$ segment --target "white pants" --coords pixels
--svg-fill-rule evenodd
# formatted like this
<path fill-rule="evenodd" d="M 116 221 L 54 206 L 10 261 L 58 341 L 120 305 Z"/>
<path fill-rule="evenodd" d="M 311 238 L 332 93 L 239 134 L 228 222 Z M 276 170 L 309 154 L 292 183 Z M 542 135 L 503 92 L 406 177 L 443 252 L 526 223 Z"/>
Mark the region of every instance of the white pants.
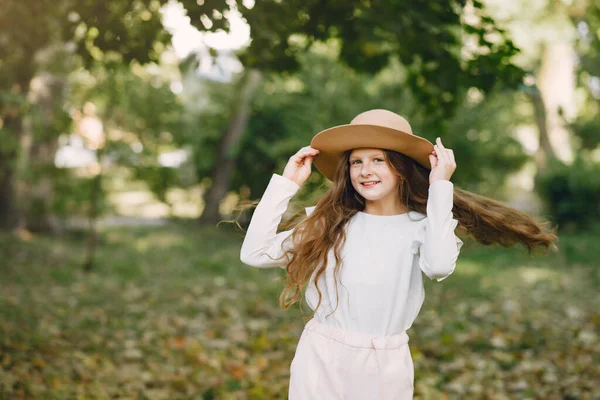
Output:
<path fill-rule="evenodd" d="M 414 381 L 414 367 L 408 344 L 408 335 L 404 332 L 388 336 L 373 336 L 349 331 L 328 325 L 314 319 L 308 321 L 303 331 L 290 366 L 289 400 L 409 400 L 413 399 Z"/>

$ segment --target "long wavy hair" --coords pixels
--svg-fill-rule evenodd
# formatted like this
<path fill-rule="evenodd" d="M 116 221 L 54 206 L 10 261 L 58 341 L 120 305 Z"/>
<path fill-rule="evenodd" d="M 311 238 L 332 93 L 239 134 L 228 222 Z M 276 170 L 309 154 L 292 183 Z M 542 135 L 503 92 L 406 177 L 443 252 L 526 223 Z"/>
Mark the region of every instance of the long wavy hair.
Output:
<path fill-rule="evenodd" d="M 350 180 L 349 159 L 352 149 L 345 152 L 336 168 L 332 185 L 318 200 L 313 212 L 307 218 L 299 219 L 305 210 L 300 210 L 284 225 L 287 230 L 293 226 L 293 232 L 286 240 L 292 240 L 293 246 L 282 245 L 283 259 L 288 261 L 286 271 L 285 286 L 279 298 L 281 309 L 287 309 L 302 298 L 302 291 L 315 271 L 314 281 L 319 297 L 318 304 L 307 319 L 312 318 L 322 301 L 322 293 L 317 282 L 325 272 L 330 250 L 334 250 L 335 261 L 334 276 L 336 284 L 336 296 L 339 300 L 337 283 L 341 262 L 340 252 L 346 240 L 344 227 L 354 215 L 365 208 L 365 200 L 354 188 Z M 457 230 L 485 245 L 498 244 L 505 247 L 520 243 L 526 246 L 530 255 L 534 249 L 539 248 L 545 253 L 557 241 L 556 228 L 548 229 L 549 222 L 539 222 L 530 215 L 505 205 L 495 200 L 460 189 L 455 184 L 452 211 L 454 218 L 458 220 Z M 422 166 L 406 155 L 390 150 L 383 149 L 385 156 L 385 161 L 399 178 L 398 193 L 407 212 L 414 211 L 426 215 L 430 170 Z"/>

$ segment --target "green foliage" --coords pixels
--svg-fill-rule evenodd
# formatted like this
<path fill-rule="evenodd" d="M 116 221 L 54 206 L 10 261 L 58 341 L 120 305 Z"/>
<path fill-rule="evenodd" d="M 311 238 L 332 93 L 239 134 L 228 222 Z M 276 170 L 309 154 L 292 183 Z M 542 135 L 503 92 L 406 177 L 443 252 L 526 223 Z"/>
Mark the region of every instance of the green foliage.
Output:
<path fill-rule="evenodd" d="M 30 81 L 35 74 L 36 68 L 33 58 L 35 52 L 49 44 L 58 28 L 55 18 L 61 7 L 56 7 L 56 2 L 51 0 L 41 0 L 34 3 L 15 0 L 3 1 L 0 11 L 0 30 L 3 38 L 0 47 L 0 90 L 8 90 L 16 84 L 20 86 L 19 90 L 27 93 Z M 35 7 L 36 13 L 32 12 Z"/>
<path fill-rule="evenodd" d="M 15 190 L 6 177 L 11 177 L 14 166 L 19 158 L 21 149 L 22 121 L 24 114 L 22 109 L 15 110 L 6 100 L 7 92 L 21 97 L 23 101 L 28 98 L 31 80 L 42 72 L 54 70 L 53 62 L 42 61 L 47 55 L 49 49 L 60 47 L 61 61 L 75 59 L 89 69 L 100 65 L 105 70 L 115 74 L 123 66 L 129 67 L 136 63 L 144 64 L 153 61 L 157 61 L 169 42 L 171 37 L 162 24 L 160 10 L 167 0 L 109 0 L 105 1 L 43 0 L 32 2 L 16 0 L 6 0 L 0 8 L 0 94 L 0 120 L 4 122 L 0 138 L 9 148 L 3 147 L 0 156 L 0 180 L 4 184 L 0 190 L 7 192 L 0 203 L 0 221 L 17 220 L 9 216 L 15 212 L 13 203 L 16 198 Z M 162 114 L 151 107 L 153 97 L 141 99 L 135 98 L 139 107 L 148 104 L 145 109 L 151 113 L 145 116 L 147 122 L 153 123 L 151 116 Z M 197 7 L 196 1 L 182 0 L 185 6 Z M 60 71 L 64 76 L 74 69 L 72 64 Z M 115 98 L 110 98 L 106 104 L 115 106 Z M 198 19 L 191 24 L 202 25 Z"/>
<path fill-rule="evenodd" d="M 257 2 L 252 9 L 237 5 L 252 29 L 252 44 L 240 55 L 245 64 L 268 71 L 283 71 L 281 77 L 272 77 L 272 92 L 265 91 L 257 103 L 244 142 L 230 151 L 241 152 L 240 166 L 249 176 L 235 175 L 233 188 L 238 189 L 247 181 L 256 194 L 269 171 L 281 170 L 290 154 L 308 143 L 314 133 L 326 127 L 347 122 L 360 111 L 377 106 L 387 108 L 392 103 L 400 105 L 394 109 L 413 117 L 418 104 L 431 121 L 438 121 L 441 116 L 448 117 L 460 101 L 461 89 L 474 85 L 487 92 L 501 80 L 510 85 L 520 73 L 508 61 L 516 51 L 513 45 L 483 12 L 481 3 L 473 2 L 478 22 L 468 23 L 460 20 L 466 3 L 459 0 L 442 6 L 432 1 L 415 4 L 407 1 L 376 3 L 358 1 L 344 2 Z M 53 44 L 58 44 L 67 59 L 72 53 L 88 71 L 79 70 L 77 76 L 86 76 L 89 81 L 75 86 L 70 106 L 78 108 L 88 100 L 97 104 L 106 132 L 122 131 L 125 137 L 115 140 L 109 135 L 105 154 L 108 159 L 130 166 L 140 166 L 139 175 L 151 180 L 151 186 L 160 198 L 164 198 L 166 180 L 156 165 L 156 155 L 176 147 L 191 146 L 198 177 L 207 178 L 215 164 L 216 148 L 235 107 L 238 86 L 205 83 L 184 106 L 170 90 L 168 81 L 158 74 L 143 73 L 138 65 L 157 61 L 171 38 L 160 23 L 160 9 L 167 0 L 50 1 L 44 0 L 33 3 L 9 0 L 0 11 L 4 47 L 0 47 L 0 87 L 6 94 L 17 83 L 17 92 L 26 95 L 30 80 L 42 67 L 31 56 Z M 181 0 L 192 24 L 201 30 L 227 29 L 226 11 L 235 3 L 218 0 L 203 1 Z M 385 70 L 391 61 L 404 64 L 403 75 L 383 84 L 369 79 L 369 74 Z M 476 38 L 480 46 L 469 59 L 461 59 L 462 35 Z M 323 42 L 339 46 L 326 56 L 305 55 L 307 49 L 322 51 Z M 199 113 L 192 102 L 206 103 Z M 6 114 L 6 107 L 0 103 L 0 117 Z M 317 188 L 321 181 L 312 179 L 309 184 Z M 131 149 L 143 145 L 141 154 Z M 491 40 L 495 33 L 500 33 L 496 41 Z M 296 75 L 284 71 L 299 71 Z"/>
<path fill-rule="evenodd" d="M 570 166 L 555 161 L 541 174 L 537 187 L 538 192 L 545 202 L 552 217 L 562 230 L 580 229 L 585 231 L 594 227 L 600 220 L 600 163 L 597 158 L 600 148 L 600 123 L 598 119 L 600 92 L 598 86 L 600 74 L 600 1 L 592 0 L 586 2 L 576 2 L 568 5 L 574 9 L 570 17 L 577 28 L 578 35 L 575 48 L 578 54 L 577 68 L 579 93 L 583 95 L 577 111 L 577 118 L 573 121 L 564 121 L 572 134 L 575 159 Z"/>
<path fill-rule="evenodd" d="M 542 172 L 538 185 L 538 191 L 545 201 L 553 219 L 559 224 L 559 229 L 567 230 L 576 229 L 589 230 L 600 221 L 600 165 L 597 155 L 600 150 L 600 123 L 597 118 L 600 107 L 598 101 L 600 94 L 597 83 L 600 75 L 600 1 L 590 0 L 585 7 L 585 12 L 576 13 L 572 18 L 578 28 L 579 36 L 576 48 L 579 56 L 578 71 L 579 84 L 586 96 L 583 103 L 579 108 L 577 119 L 567 124 L 574 137 L 575 159 L 572 165 L 564 165 L 555 161 L 547 170 Z"/>
<path fill-rule="evenodd" d="M 541 174 L 536 188 L 541 197 L 545 200 L 553 221 L 563 230 L 582 229 L 589 229 L 600 221 L 600 164 L 578 153 L 572 165 L 565 165 L 559 162 L 554 162 Z"/>
<path fill-rule="evenodd" d="M 73 172 L 67 169 L 57 169 L 52 181 L 55 193 L 59 194 L 55 197 L 52 209 L 53 213 L 59 217 L 64 218 L 88 218 L 91 205 L 93 188 L 96 177 L 90 176 L 74 176 Z M 102 184 L 97 194 L 97 215 L 103 215 L 111 209 L 106 197 L 107 194 Z"/>
<path fill-rule="evenodd" d="M 598 117 L 600 110 L 600 88 L 599 84 L 600 80 L 600 0 L 590 0 L 585 13 L 578 14 L 573 20 L 578 25 L 580 36 L 576 47 L 579 57 L 578 70 L 578 84 L 587 95 L 583 104 L 579 107 L 577 119 L 570 124 L 570 128 L 579 141 L 579 145 L 583 151 L 591 151 L 600 148 L 600 124 Z"/>
<path fill-rule="evenodd" d="M 590 76 L 600 77 L 600 35 L 599 31 L 600 27 L 600 0 L 590 0 L 585 13 L 581 13 L 574 18 L 574 23 L 579 24 L 581 36 L 579 42 L 580 64 L 579 62 L 580 70 L 586 72 L 584 78 L 589 79 Z M 583 83 L 588 85 L 588 82 Z"/>
<path fill-rule="evenodd" d="M 26 2 L 18 0 L 4 0 L 0 12 L 0 27 L 3 37 L 0 47 L 0 88 L 10 87 L 17 82 L 25 93 L 28 89 L 29 82 L 36 72 L 38 66 L 33 58 L 36 52 L 55 42 L 62 43 L 71 43 L 75 45 L 75 52 L 81 59 L 87 68 L 101 61 L 105 66 L 116 67 L 136 61 L 142 64 L 158 61 L 161 54 L 170 41 L 171 36 L 164 28 L 161 21 L 162 16 L 160 9 L 168 0 L 108 0 L 104 1 L 86 0 L 38 0 L 34 2 Z M 192 14 L 200 8 L 195 0 L 179 0 Z M 199 18 L 191 18 L 191 24 L 202 30 L 204 26 Z"/>
<path fill-rule="evenodd" d="M 55 42 L 62 43 L 70 42 L 76 45 L 75 51 L 81 58 L 87 67 L 98 61 L 115 66 L 135 60 L 141 63 L 158 60 L 161 51 L 154 51 L 156 43 L 161 43 L 163 48 L 170 41 L 170 36 L 163 28 L 159 9 L 167 0 L 136 0 L 132 1 L 114 0 L 103 1 L 41 0 L 33 2 L 25 2 L 18 0 L 6 0 L 0 12 L 0 22 L 3 38 L 0 54 L 0 88 L 10 87 L 15 83 L 19 84 L 24 92 L 28 92 L 29 82 L 36 73 L 38 65 L 33 58 L 36 52 Z"/>
<path fill-rule="evenodd" d="M 81 106 L 88 100 L 99 106 L 97 114 L 110 129 L 111 125 L 134 133 L 141 142 L 149 138 L 148 145 L 152 146 L 155 141 L 160 139 L 160 134 L 179 128 L 179 120 L 183 112 L 182 104 L 171 90 L 169 86 L 170 82 L 164 71 L 160 69 L 150 72 L 139 66 L 123 66 L 117 69 L 108 69 L 101 63 L 95 63 L 89 74 L 82 74 L 74 78 L 75 89 L 72 101 Z"/>
<path fill-rule="evenodd" d="M 312 138 L 319 130 L 332 126 L 348 123 L 355 115 L 374 105 L 378 95 L 378 88 L 374 89 L 374 94 L 369 94 L 368 85 L 376 85 L 373 79 L 363 74 L 358 74 L 329 56 L 315 53 L 308 53 L 302 56 L 302 68 L 295 74 L 281 77 L 277 75 L 270 76 L 255 100 L 252 117 L 240 145 L 243 150 L 238 160 L 238 164 L 231 187 L 236 190 L 243 185 L 248 186 L 254 196 L 262 193 L 272 173 L 281 174 L 290 156 L 303 147 L 309 145 Z M 310 192 L 325 181 L 318 173 L 316 179 L 307 181 L 306 192 Z"/>
<path fill-rule="evenodd" d="M 162 202 L 170 205 L 167 198 L 167 193 L 170 188 L 179 186 L 178 171 L 176 168 L 167 167 L 159 165 L 145 165 L 143 166 L 133 166 L 133 178 L 144 181 L 155 196 Z"/>
<path fill-rule="evenodd" d="M 445 123 L 445 130 L 441 136 L 446 146 L 453 149 L 457 163 L 457 169 L 451 180 L 467 190 L 494 195 L 501 188 L 504 181 L 511 174 L 518 171 L 530 158 L 525 152 L 522 145 L 513 135 L 518 125 L 524 121 L 518 117 L 518 94 L 506 91 L 496 93 L 486 97 L 481 96 L 479 101 L 466 101 L 459 106 L 455 115 Z M 425 136 L 433 142 L 438 131 L 431 128 L 426 127 Z"/>
<path fill-rule="evenodd" d="M 479 101 L 465 101 L 457 109 L 454 117 L 448 120 L 442 131 L 402 83 L 403 67 L 397 66 L 387 68 L 375 77 L 357 73 L 335 60 L 332 56 L 310 51 L 301 57 L 302 62 L 300 70 L 295 74 L 283 77 L 276 75 L 268 79 L 255 101 L 253 114 L 241 143 L 243 151 L 240 155 L 231 188 L 238 191 L 243 185 L 249 187 L 253 197 L 257 197 L 263 192 L 273 172 L 281 174 L 290 156 L 303 146 L 309 145 L 311 138 L 322 129 L 347 123 L 359 113 L 371 108 L 386 108 L 405 116 L 411 123 L 414 132 L 434 143 L 436 136 L 441 136 L 448 147 L 453 149 L 460 164 L 452 180 L 458 185 L 471 190 L 492 194 L 501 187 L 504 180 L 509 174 L 518 170 L 528 159 L 521 145 L 511 134 L 522 119 L 515 117 L 516 99 L 517 95 L 511 92 L 500 92 L 492 96 L 485 96 L 475 89 L 479 96 Z M 319 189 L 326 180 L 316 172 L 307 183 L 299 197 Z"/>
<path fill-rule="evenodd" d="M 143 180 L 161 202 L 167 202 L 166 194 L 169 188 L 190 184 L 180 179 L 180 170 L 159 165 L 158 158 L 161 153 L 177 149 L 174 138 L 185 126 L 180 119 L 184 111 L 183 104 L 170 89 L 168 80 L 159 73 L 152 74 L 141 68 L 118 68 L 111 71 L 107 70 L 100 64 L 96 64 L 93 69 L 95 73 L 93 77 L 83 75 L 76 80 L 77 89 L 71 101 L 80 104 L 90 101 L 99 106 L 97 112 L 98 116 L 103 122 L 108 140 L 103 153 L 111 162 L 132 169 L 132 178 Z"/>
<path fill-rule="evenodd" d="M 466 1 L 458 0 L 442 4 L 437 1 L 388 1 L 384 2 L 295 0 L 282 2 L 271 0 L 258 2 L 250 9 L 238 4 L 239 10 L 251 27 L 252 43 L 241 56 L 244 64 L 261 70 L 292 71 L 300 67 L 300 56 L 317 41 L 326 42 L 331 39 L 340 41 L 339 59 L 355 70 L 372 74 L 382 70 L 392 58 L 398 59 L 407 69 L 407 84 L 411 89 L 416 100 L 425 107 L 432 118 L 440 119 L 448 116 L 460 102 L 459 94 L 461 89 L 475 86 L 487 93 L 500 85 L 513 86 L 521 80 L 523 71 L 511 64 L 511 58 L 519 51 L 505 33 L 485 12 L 481 2 L 475 1 L 470 9 L 471 18 L 462 18 L 466 8 Z M 214 24 L 209 30 L 222 29 L 221 15 L 235 4 L 224 0 L 203 2 L 197 11 L 211 19 Z M 466 58 L 461 54 L 464 44 L 470 40 L 476 43 Z"/>
<path fill-rule="evenodd" d="M 580 118 L 570 125 L 570 127 L 575 136 L 579 139 L 581 148 L 585 151 L 592 151 L 597 148 L 600 148 L 600 120 L 598 120 L 598 115 L 594 113 L 588 117 L 582 117 Z"/>
<path fill-rule="evenodd" d="M 218 145 L 228 126 L 236 101 L 236 97 L 240 82 L 238 78 L 230 84 L 206 81 L 194 76 L 194 67 L 184 72 L 185 75 L 190 74 L 187 78 L 189 83 L 184 92 L 185 113 L 181 117 L 182 122 L 181 129 L 174 132 L 174 143 L 182 147 L 190 147 L 192 151 L 192 160 L 196 169 L 196 174 L 201 181 L 211 175 L 212 168 L 216 166 L 216 157 Z"/>
<path fill-rule="evenodd" d="M 0 150 L 0 154 L 17 153 L 20 145 L 18 134 L 20 132 L 15 132 L 13 126 L 6 121 L 13 121 L 22 117 L 28 109 L 29 104 L 28 104 L 24 95 L 18 90 L 2 90 L 0 86 L 0 119 L 2 119 L 2 123 L 0 123 L 0 141 L 1 145 Z"/>

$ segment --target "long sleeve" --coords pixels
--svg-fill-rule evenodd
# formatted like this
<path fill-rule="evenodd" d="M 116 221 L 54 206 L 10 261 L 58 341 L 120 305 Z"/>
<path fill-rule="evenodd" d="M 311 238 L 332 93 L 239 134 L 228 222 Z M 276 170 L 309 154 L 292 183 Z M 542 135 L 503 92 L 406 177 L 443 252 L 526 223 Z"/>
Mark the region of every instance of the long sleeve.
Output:
<path fill-rule="evenodd" d="M 414 234 L 410 250 L 419 257 L 418 263 L 421 270 L 431 279 L 435 279 L 440 282 L 454 272 L 458 256 L 463 243 L 454 233 L 458 221 L 452 216 L 453 198 L 453 182 L 446 180 L 439 180 L 432 183 L 429 188 L 429 195 L 427 205 L 427 217 L 420 221 Z"/>
<path fill-rule="evenodd" d="M 280 267 L 285 270 L 287 264 L 283 259 L 282 243 L 291 235 L 293 229 L 277 233 L 277 228 L 287 207 L 290 200 L 300 188 L 296 183 L 278 174 L 273 174 L 269 183 L 251 218 L 240 252 L 240 259 L 243 263 L 253 267 L 264 268 Z M 288 240 L 283 249 L 287 249 L 290 245 Z"/>

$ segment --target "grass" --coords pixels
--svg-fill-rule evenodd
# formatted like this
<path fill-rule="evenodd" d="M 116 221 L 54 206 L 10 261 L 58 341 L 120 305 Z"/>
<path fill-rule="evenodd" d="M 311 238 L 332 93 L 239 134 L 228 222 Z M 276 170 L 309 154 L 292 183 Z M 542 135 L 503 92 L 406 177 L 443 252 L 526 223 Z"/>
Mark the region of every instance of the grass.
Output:
<path fill-rule="evenodd" d="M 239 262 L 239 250 L 243 237 L 229 226 L 199 228 L 191 223 L 177 223 L 162 227 L 108 229 L 103 232 L 95 270 L 91 274 L 81 271 L 86 237 L 76 231 L 59 238 L 3 234 L 0 255 L 0 399 L 110 399 L 286 399 L 289 367 L 303 324 L 298 306 L 286 311 L 278 309 L 278 298 L 282 285 L 282 269 L 254 269 Z M 600 393 L 594 383 L 600 381 L 600 339 L 600 300 L 597 289 L 600 283 L 596 249 L 600 234 L 561 235 L 560 252 L 531 258 L 523 248 L 482 247 L 466 240 L 455 273 L 442 283 L 426 281 L 426 300 L 419 317 L 409 332 L 416 374 L 416 399 L 597 399 Z"/>

